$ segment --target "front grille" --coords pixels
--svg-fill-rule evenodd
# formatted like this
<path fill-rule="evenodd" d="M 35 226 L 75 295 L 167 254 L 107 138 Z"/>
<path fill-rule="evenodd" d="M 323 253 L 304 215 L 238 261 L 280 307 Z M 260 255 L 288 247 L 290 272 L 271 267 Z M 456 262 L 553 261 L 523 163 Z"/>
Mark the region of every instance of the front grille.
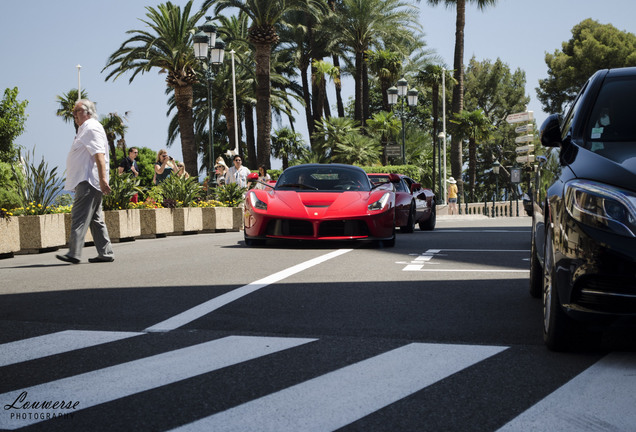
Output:
<path fill-rule="evenodd" d="M 356 220 L 330 220 L 321 222 L 319 226 L 318 238 L 329 237 L 369 237 L 369 228 L 364 221 Z M 266 233 L 267 236 L 280 237 L 314 237 L 313 226 L 311 222 L 305 220 L 285 219 L 273 219 L 268 222 Z"/>
<path fill-rule="evenodd" d="M 363 236 L 369 236 L 369 231 L 367 225 L 363 221 L 357 220 L 333 220 L 329 221 L 325 221 L 320 224 L 319 231 L 319 237 L 345 237 L 354 236 L 358 237 Z"/>
<path fill-rule="evenodd" d="M 577 304 L 585 308 L 601 312 L 623 314 L 636 314 L 636 280 L 632 279 L 590 276 L 580 278 L 575 285 L 575 291 L 577 294 L 573 300 Z"/>
<path fill-rule="evenodd" d="M 266 235 L 271 236 L 301 236 L 305 237 L 309 236 L 313 236 L 313 225 L 309 221 L 290 219 L 274 219 L 269 221 L 266 232 Z"/>

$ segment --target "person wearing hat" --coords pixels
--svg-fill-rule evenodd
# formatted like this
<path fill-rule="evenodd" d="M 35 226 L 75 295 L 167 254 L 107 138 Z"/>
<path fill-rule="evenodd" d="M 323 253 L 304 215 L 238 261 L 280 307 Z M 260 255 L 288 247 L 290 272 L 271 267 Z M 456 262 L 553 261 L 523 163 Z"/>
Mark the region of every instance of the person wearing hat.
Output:
<path fill-rule="evenodd" d="M 228 168 L 223 158 L 219 156 L 216 161 L 215 168 L 215 183 L 219 186 L 225 185 L 226 181 L 225 177 L 228 171 Z"/>
<path fill-rule="evenodd" d="M 448 190 L 449 210 L 448 214 L 451 215 L 458 213 L 457 205 L 458 189 L 456 184 L 456 180 L 451 176 L 447 181 L 449 183 Z"/>

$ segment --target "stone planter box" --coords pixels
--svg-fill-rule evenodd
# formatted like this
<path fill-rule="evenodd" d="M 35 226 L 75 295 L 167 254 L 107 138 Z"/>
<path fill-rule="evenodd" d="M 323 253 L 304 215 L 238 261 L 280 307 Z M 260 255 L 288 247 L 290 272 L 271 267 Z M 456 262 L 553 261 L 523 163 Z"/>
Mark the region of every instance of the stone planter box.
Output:
<path fill-rule="evenodd" d="M 7 218 L 0 218 L 0 255 L 11 254 L 20 250 L 20 234 L 18 217 L 14 217 Z"/>
<path fill-rule="evenodd" d="M 183 208 L 178 208 L 172 209 L 174 222 L 174 234 L 180 234 L 186 232 L 197 232 L 203 230 L 202 213 L 202 209 L 197 207 L 187 207 Z"/>
<path fill-rule="evenodd" d="M 70 213 L 66 213 L 65 215 L 64 213 L 65 219 L 66 243 L 66 246 L 70 245 L 69 244 L 71 229 L 71 225 L 72 221 Z M 87 243 L 91 243 L 92 245 L 93 240 L 91 232 L 89 226 L 89 228 L 85 237 L 85 244 Z"/>
<path fill-rule="evenodd" d="M 202 208 L 203 214 L 203 231 L 208 232 L 212 232 L 220 230 L 233 230 L 237 231 L 242 228 L 243 216 L 241 207 L 213 207 L 209 208 Z"/>
<path fill-rule="evenodd" d="M 174 223 L 173 210 L 166 208 L 160 208 L 156 209 L 140 209 L 141 238 L 151 238 L 168 234 L 174 232 Z"/>
<path fill-rule="evenodd" d="M 111 241 L 118 241 L 132 239 L 141 235 L 141 229 L 139 209 L 129 209 L 127 210 L 118 210 L 104 211 L 104 216 L 108 231 Z"/>
<path fill-rule="evenodd" d="M 65 214 L 48 214 L 46 215 L 40 215 L 20 216 L 16 218 L 19 222 L 20 238 L 20 251 L 23 252 L 51 248 L 59 248 L 66 244 Z"/>

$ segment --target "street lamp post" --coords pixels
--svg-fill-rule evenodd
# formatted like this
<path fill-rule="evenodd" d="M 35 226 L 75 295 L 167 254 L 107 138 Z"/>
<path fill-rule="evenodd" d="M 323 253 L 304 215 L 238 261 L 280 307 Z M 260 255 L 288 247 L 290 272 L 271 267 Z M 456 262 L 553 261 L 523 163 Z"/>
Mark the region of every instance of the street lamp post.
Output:
<path fill-rule="evenodd" d="M 402 164 L 405 164 L 405 124 L 404 107 L 405 103 L 404 98 L 406 98 L 406 102 L 409 107 L 417 106 L 418 91 L 414 89 L 408 90 L 408 83 L 406 79 L 403 78 L 397 81 L 397 87 L 392 87 L 387 90 L 388 103 L 392 106 L 398 103 L 398 99 L 401 97 L 399 111 L 402 124 Z"/>
<path fill-rule="evenodd" d="M 438 137 L 438 150 L 437 155 L 438 161 L 437 161 L 439 169 L 438 171 L 439 181 L 439 196 L 436 197 L 440 202 L 445 195 L 444 191 L 444 187 L 442 165 L 441 155 L 442 149 L 442 144 L 445 139 L 445 132 L 439 132 Z M 435 161 L 432 162 L 435 164 Z"/>
<path fill-rule="evenodd" d="M 499 198 L 499 193 L 498 178 L 501 165 L 498 161 L 499 160 L 495 160 L 493 163 L 492 168 L 494 175 L 495 173 L 496 181 L 496 200 L 500 199 Z"/>
<path fill-rule="evenodd" d="M 193 37 L 195 56 L 203 65 L 206 72 L 206 76 L 208 96 L 209 134 L 208 140 L 209 144 L 208 183 L 210 183 L 213 170 L 214 157 L 213 136 L 212 88 L 212 78 L 213 80 L 212 66 L 223 63 L 225 43 L 216 37 L 216 28 L 212 22 L 210 17 L 206 17 L 206 22 L 200 27 L 198 32 Z"/>
<path fill-rule="evenodd" d="M 79 64 L 77 65 L 76 65 L 78 76 L 78 89 L 77 100 L 78 102 L 81 98 L 81 94 L 80 75 L 80 70 L 82 66 Z"/>

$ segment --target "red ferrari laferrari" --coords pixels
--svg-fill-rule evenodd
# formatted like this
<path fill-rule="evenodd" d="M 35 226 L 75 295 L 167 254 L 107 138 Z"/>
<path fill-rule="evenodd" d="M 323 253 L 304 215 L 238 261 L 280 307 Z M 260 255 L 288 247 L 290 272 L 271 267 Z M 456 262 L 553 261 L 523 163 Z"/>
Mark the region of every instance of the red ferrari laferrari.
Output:
<path fill-rule="evenodd" d="M 246 246 L 261 243 L 268 239 L 316 240 L 376 240 L 387 246 L 395 246 L 395 192 L 388 188 L 373 185 L 364 170 L 354 166 L 338 164 L 305 164 L 288 168 L 281 175 L 275 185 L 248 191 L 245 202 L 244 223 L 244 235 Z M 255 173 L 247 178 L 252 181 L 258 180 Z"/>

